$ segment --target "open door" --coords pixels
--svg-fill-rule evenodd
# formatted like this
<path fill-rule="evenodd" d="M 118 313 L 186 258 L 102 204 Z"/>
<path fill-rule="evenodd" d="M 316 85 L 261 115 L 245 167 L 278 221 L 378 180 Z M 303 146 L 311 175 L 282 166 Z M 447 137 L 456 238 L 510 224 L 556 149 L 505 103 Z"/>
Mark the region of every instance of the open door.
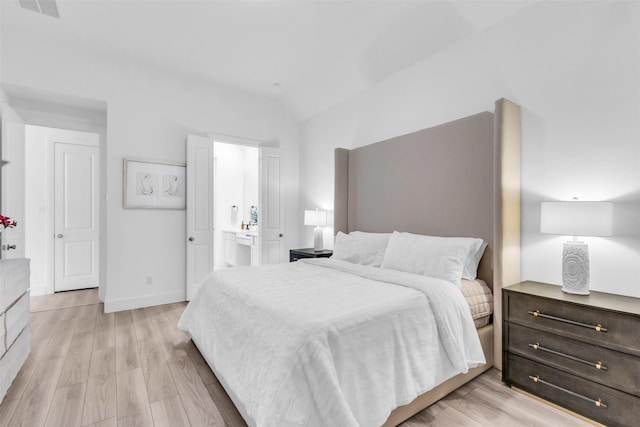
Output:
<path fill-rule="evenodd" d="M 284 209 L 281 173 L 281 158 L 279 149 L 263 147 L 260 150 L 260 198 L 262 209 L 262 218 L 259 222 L 259 232 L 261 244 L 261 264 L 275 264 L 287 261 L 284 239 Z"/>
<path fill-rule="evenodd" d="M 187 248 L 186 299 L 190 300 L 205 277 L 213 270 L 214 256 L 214 240 L 213 201 L 214 196 L 213 167 L 214 163 L 213 146 L 213 141 L 208 138 L 188 134 L 187 143 L 186 188 L 187 186 L 186 208 Z"/>
<path fill-rule="evenodd" d="M 1 258 L 25 258 L 25 123 L 9 105 L 3 103 L 2 110 L 2 168 L 1 191 L 1 214 L 9 217 L 17 222 L 17 227 L 2 229 L 2 239 Z"/>

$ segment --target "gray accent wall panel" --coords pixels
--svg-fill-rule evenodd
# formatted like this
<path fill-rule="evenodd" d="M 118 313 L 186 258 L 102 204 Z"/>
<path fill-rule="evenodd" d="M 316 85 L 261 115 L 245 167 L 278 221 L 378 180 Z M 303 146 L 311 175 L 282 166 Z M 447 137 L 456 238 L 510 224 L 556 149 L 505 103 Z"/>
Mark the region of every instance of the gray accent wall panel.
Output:
<path fill-rule="evenodd" d="M 478 114 L 419 131 L 348 151 L 348 186 L 347 193 L 336 194 L 336 222 L 344 212 L 338 197 L 348 200 L 348 231 L 390 232 L 396 230 L 430 235 L 447 236 L 480 237 L 490 244 L 482 262 L 479 277 L 492 284 L 492 269 L 494 193 L 494 121 L 492 112 L 483 112 Z M 344 173 L 344 166 L 338 164 L 338 151 L 336 151 L 336 188 L 339 180 L 338 173 Z M 336 231 L 344 231 L 342 224 L 336 223 Z M 344 154 L 340 154 L 340 162 L 344 162 Z"/>

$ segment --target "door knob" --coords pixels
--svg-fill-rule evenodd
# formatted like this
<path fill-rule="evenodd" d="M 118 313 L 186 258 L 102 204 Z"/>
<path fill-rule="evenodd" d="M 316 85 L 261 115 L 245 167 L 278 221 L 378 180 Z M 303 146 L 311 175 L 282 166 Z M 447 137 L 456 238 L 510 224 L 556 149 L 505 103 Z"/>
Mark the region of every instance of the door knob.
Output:
<path fill-rule="evenodd" d="M 193 242 L 195 240 L 193 236 L 190 236 L 188 239 L 188 241 Z"/>
<path fill-rule="evenodd" d="M 6 249 L 9 250 L 13 250 L 11 249 L 15 250 L 16 249 L 16 245 L 14 244 L 12 245 L 7 245 Z"/>
<path fill-rule="evenodd" d="M 279 235 L 280 239 L 281 238 L 285 235 L 281 233 Z"/>
<path fill-rule="evenodd" d="M 59 234 L 58 233 L 57 238 L 62 238 L 63 236 L 63 234 Z"/>

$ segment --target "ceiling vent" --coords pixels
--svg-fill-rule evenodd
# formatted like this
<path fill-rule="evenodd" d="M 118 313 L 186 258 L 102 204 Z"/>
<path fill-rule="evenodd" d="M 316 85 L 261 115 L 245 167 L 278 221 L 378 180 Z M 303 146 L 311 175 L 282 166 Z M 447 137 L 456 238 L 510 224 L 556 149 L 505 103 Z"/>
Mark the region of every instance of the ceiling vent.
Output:
<path fill-rule="evenodd" d="M 57 5 L 55 0 L 17 0 L 22 8 L 26 9 L 56 18 L 60 18 Z"/>

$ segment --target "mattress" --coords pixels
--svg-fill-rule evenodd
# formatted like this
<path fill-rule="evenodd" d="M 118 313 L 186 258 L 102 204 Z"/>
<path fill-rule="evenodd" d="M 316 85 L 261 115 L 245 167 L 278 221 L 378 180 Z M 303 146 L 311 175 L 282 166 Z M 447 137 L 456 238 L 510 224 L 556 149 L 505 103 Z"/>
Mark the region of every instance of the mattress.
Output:
<path fill-rule="evenodd" d="M 381 425 L 394 408 L 409 403 L 418 396 L 450 378 L 486 362 L 468 305 L 457 287 L 445 281 L 391 270 L 356 265 L 331 259 L 311 259 L 294 263 L 229 269 L 216 271 L 206 279 L 183 313 L 178 326 L 193 336 L 205 358 L 209 362 L 249 426 L 346 426 Z"/>
<path fill-rule="evenodd" d="M 461 291 L 470 308 L 470 311 L 476 328 L 480 328 L 489 324 L 493 310 L 493 295 L 491 290 L 487 284 L 483 281 L 478 279 L 472 281 L 463 279 L 461 282 Z"/>

